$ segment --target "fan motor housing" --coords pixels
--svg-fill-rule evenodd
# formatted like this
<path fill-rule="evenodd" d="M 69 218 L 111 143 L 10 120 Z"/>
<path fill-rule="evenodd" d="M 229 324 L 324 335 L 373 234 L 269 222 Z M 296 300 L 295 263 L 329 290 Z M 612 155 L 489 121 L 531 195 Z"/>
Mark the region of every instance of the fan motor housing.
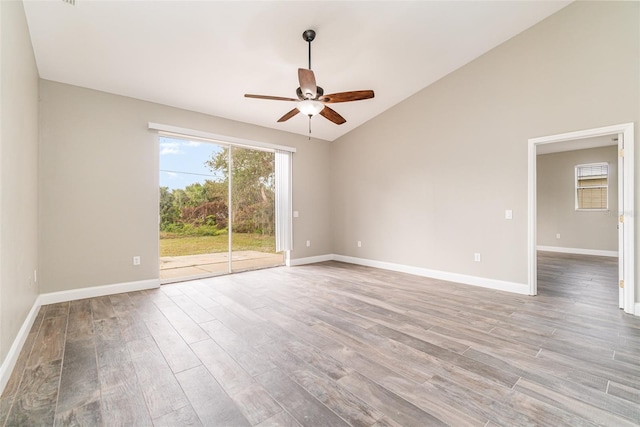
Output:
<path fill-rule="evenodd" d="M 315 99 L 317 99 L 322 96 L 323 96 L 324 92 L 323 88 L 319 86 L 316 86 L 316 92 L 317 94 Z M 297 97 L 301 100 L 305 100 L 306 99 L 300 87 L 299 86 L 296 90 Z"/>

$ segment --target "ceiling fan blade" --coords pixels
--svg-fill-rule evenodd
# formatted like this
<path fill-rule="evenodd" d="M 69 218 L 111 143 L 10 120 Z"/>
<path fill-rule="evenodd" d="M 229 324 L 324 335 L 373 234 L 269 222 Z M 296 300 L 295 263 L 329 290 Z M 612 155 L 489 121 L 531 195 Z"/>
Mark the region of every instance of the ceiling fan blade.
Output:
<path fill-rule="evenodd" d="M 295 116 L 295 115 L 299 113 L 299 109 L 295 108 L 293 109 L 281 117 L 277 122 L 282 122 L 286 121 Z"/>
<path fill-rule="evenodd" d="M 296 102 L 300 101 L 298 99 L 282 97 L 272 96 L 262 95 L 248 94 L 243 95 L 248 98 L 264 99 L 269 100 L 288 101 L 292 101 Z"/>
<path fill-rule="evenodd" d="M 319 97 L 319 101 L 327 103 L 335 103 L 355 101 L 369 99 L 374 98 L 374 90 L 361 90 L 359 91 L 353 91 L 330 94 Z"/>
<path fill-rule="evenodd" d="M 339 114 L 334 110 L 330 108 L 326 105 L 319 114 L 334 123 L 340 125 L 346 122 L 346 120 Z"/>
<path fill-rule="evenodd" d="M 298 73 L 300 88 L 305 99 L 315 99 L 317 95 L 317 87 L 316 83 L 315 76 L 312 70 L 308 69 L 299 68 Z"/>

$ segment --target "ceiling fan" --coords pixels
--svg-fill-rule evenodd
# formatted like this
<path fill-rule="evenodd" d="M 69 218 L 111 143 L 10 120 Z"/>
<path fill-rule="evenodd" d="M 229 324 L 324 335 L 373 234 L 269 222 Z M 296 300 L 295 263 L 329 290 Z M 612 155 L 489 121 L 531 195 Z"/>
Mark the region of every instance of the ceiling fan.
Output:
<path fill-rule="evenodd" d="M 346 122 L 344 118 L 334 110 L 326 105 L 327 104 L 356 101 L 361 100 L 370 99 L 374 97 L 374 90 L 363 90 L 343 92 L 325 95 L 323 88 L 317 85 L 314 73 L 311 69 L 311 43 L 315 38 L 316 32 L 310 29 L 303 32 L 302 36 L 304 40 L 308 42 L 309 56 L 309 69 L 299 68 L 298 71 L 299 86 L 296 91 L 297 98 L 292 98 L 273 96 L 249 94 L 245 94 L 244 97 L 272 100 L 297 102 L 296 107 L 282 116 L 277 122 L 285 122 L 299 113 L 306 114 L 310 120 L 312 116 L 319 114 L 334 123 L 340 125 Z"/>

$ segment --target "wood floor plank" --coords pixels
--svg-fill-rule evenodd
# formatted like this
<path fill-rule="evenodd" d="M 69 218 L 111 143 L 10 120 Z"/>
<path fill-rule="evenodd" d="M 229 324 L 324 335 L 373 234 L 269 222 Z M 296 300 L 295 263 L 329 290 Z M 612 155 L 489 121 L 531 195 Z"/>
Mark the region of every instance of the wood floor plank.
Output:
<path fill-rule="evenodd" d="M 253 378 L 228 354 L 212 339 L 198 342 L 190 345 L 194 352 L 220 385 L 231 395 L 238 393 L 250 386 L 253 382 Z"/>
<path fill-rule="evenodd" d="M 368 405 L 350 393 L 319 371 L 289 352 L 281 345 L 272 343 L 259 348 L 260 352 L 271 359 L 277 365 L 281 372 L 285 372 L 293 380 L 326 406 L 353 426 L 371 426 L 384 415 Z"/>
<path fill-rule="evenodd" d="M 103 419 L 114 425 L 130 425 L 143 426 L 152 425 L 152 421 L 146 406 L 143 395 L 138 382 L 134 366 L 125 341 L 121 334 L 118 321 L 115 317 L 97 319 L 94 323 L 96 335 L 96 353 L 101 390 L 102 404 L 101 408 Z"/>
<path fill-rule="evenodd" d="M 127 344 L 136 374 L 150 414 L 152 418 L 158 418 L 173 412 L 189 404 L 189 403 L 159 348 L 150 336 L 140 340 L 128 342 Z"/>
<path fill-rule="evenodd" d="M 200 361 L 179 333 L 173 327 L 163 314 L 159 310 L 150 317 L 145 317 L 145 324 L 146 326 L 168 363 L 174 373 L 175 373 L 201 365 Z"/>
<path fill-rule="evenodd" d="M 8 395 L 8 396 L 0 398 L 0 426 L 4 426 L 14 400 L 14 396 L 12 395 Z"/>
<path fill-rule="evenodd" d="M 118 314 L 117 319 L 123 339 L 128 342 L 143 339 L 151 335 L 141 315 L 135 311 L 133 311 L 124 313 L 124 312 Z"/>
<path fill-rule="evenodd" d="M 67 340 L 65 346 L 64 363 L 62 367 L 61 377 L 59 386 L 60 390 L 57 399 L 57 412 L 69 412 L 76 408 L 80 408 L 93 402 L 99 402 L 101 389 L 100 385 L 96 355 L 96 349 L 93 337 L 89 337 L 82 340 Z"/>
<path fill-rule="evenodd" d="M 263 319 L 260 319 L 260 322 L 253 321 L 249 321 L 224 307 L 218 305 L 217 307 L 206 309 L 211 313 L 225 326 L 234 332 L 247 342 L 255 346 L 259 345 L 271 339 L 264 333 L 263 324 Z"/>
<path fill-rule="evenodd" d="M 196 280 L 195 280 L 181 286 L 182 293 L 187 296 L 197 304 L 204 309 L 219 306 L 219 304 L 205 294 L 202 290 L 202 288 L 208 286 L 206 284 Z"/>
<path fill-rule="evenodd" d="M 201 323 L 211 321 L 215 319 L 215 317 L 202 307 L 195 301 L 188 296 L 183 294 L 171 296 L 171 300 L 186 314 L 196 323 Z"/>
<path fill-rule="evenodd" d="M 419 383 L 425 381 L 430 377 L 430 373 L 423 370 L 421 364 L 414 359 L 406 358 L 398 358 L 397 353 L 405 349 L 397 349 L 390 340 L 383 338 L 376 338 L 375 342 L 367 343 L 355 338 L 348 333 L 332 326 L 317 325 L 311 328 L 316 333 L 330 339 L 337 341 L 340 345 L 326 349 L 332 355 L 337 351 L 347 348 L 366 355 L 370 359 L 375 360 L 381 365 L 411 380 Z"/>
<path fill-rule="evenodd" d="M 207 339 L 208 337 L 207 333 L 193 320 L 194 319 L 178 306 L 167 306 L 159 308 L 174 328 L 182 337 L 184 341 L 188 344 Z"/>
<path fill-rule="evenodd" d="M 117 386 L 102 390 L 102 414 L 105 421 L 105 425 L 132 426 L 141 427 L 152 426 L 153 423 L 146 406 L 142 393 L 136 381 L 132 377 L 129 381 L 121 383 Z"/>
<path fill-rule="evenodd" d="M 235 426 L 239 427 L 251 425 L 243 415 L 232 400 L 215 380 L 204 366 L 200 366 L 180 372 L 176 376 L 198 417 L 203 426 Z"/>
<path fill-rule="evenodd" d="M 64 344 L 67 322 L 67 316 L 61 316 L 45 318 L 33 345 L 33 350 L 30 355 L 27 366 L 31 367 L 56 360 L 60 360 L 63 356 Z"/>
<path fill-rule="evenodd" d="M 252 425 L 258 424 L 283 411 L 283 409 L 262 386 L 254 382 L 241 391 L 231 396 L 241 412 Z"/>
<path fill-rule="evenodd" d="M 122 314 L 130 313 L 135 309 L 135 305 L 127 293 L 121 293 L 119 294 L 109 295 L 109 300 L 116 316 L 120 316 Z"/>
<path fill-rule="evenodd" d="M 56 411 L 55 422 L 55 426 L 99 426 L 105 424 L 102 416 L 101 403 L 99 398 L 80 407 L 76 407 L 66 412 L 60 412 L 60 408 Z"/>
<path fill-rule="evenodd" d="M 632 426 L 638 424 L 630 419 L 614 415 L 612 413 L 577 399 L 569 397 L 563 394 L 522 378 L 514 388 L 516 391 L 520 391 L 533 397 L 536 399 L 574 414 L 578 416 L 592 421 L 598 425 L 607 426 Z"/>
<path fill-rule="evenodd" d="M 8 400 L 9 402 L 9 397 L 13 398 L 17 392 L 24 370 L 26 367 L 44 319 L 44 317 L 46 310 L 46 306 L 42 306 L 39 311 L 27 337 L 16 363 L 3 392 L 0 398 L 4 399 L 5 405 Z M 14 399 L 10 399 L 11 403 Z M 0 422 L 0 426 L 4 424 Z"/>
<path fill-rule="evenodd" d="M 586 362 L 578 358 L 568 356 L 542 349 L 538 356 L 542 360 L 547 360 L 560 363 L 571 366 L 575 369 L 586 372 L 590 372 L 601 377 L 609 380 L 613 380 L 622 384 L 633 387 L 640 383 L 640 367 L 613 360 L 609 361 L 601 361 L 597 363 Z"/>
<path fill-rule="evenodd" d="M 96 339 L 95 343 L 100 382 L 102 389 L 112 388 L 125 384 L 133 378 L 135 378 L 135 374 L 129 353 L 124 340 L 121 335 L 117 319 L 113 318 L 108 318 L 95 321 Z"/>
<path fill-rule="evenodd" d="M 94 336 L 93 316 L 91 306 L 91 301 L 88 299 L 83 299 L 70 302 L 69 311 L 69 317 L 66 334 L 66 341 L 79 340 L 84 340 L 95 337 Z"/>
<path fill-rule="evenodd" d="M 189 426 L 198 427 L 203 425 L 196 413 L 191 405 L 187 405 L 161 417 L 154 419 L 153 423 L 155 427 L 174 427 L 178 426 L 185 427 Z"/>
<path fill-rule="evenodd" d="M 93 315 L 94 320 L 104 319 L 114 317 L 116 316 L 109 296 L 102 296 L 104 297 L 91 298 L 91 307 Z"/>
<path fill-rule="evenodd" d="M 418 350 L 435 357 L 453 363 L 462 368 L 478 374 L 490 379 L 498 383 L 512 388 L 520 377 L 482 363 L 477 363 L 473 360 L 463 355 L 458 354 L 413 337 L 382 326 L 377 326 L 371 329 L 383 334 L 389 338 L 407 345 Z"/>
<path fill-rule="evenodd" d="M 11 426 L 53 425 L 55 417 L 55 412 L 62 361 L 63 360 L 59 359 L 54 361 L 43 362 L 25 369 L 21 383 L 6 421 L 6 425 Z"/>
<path fill-rule="evenodd" d="M 377 362 L 364 356 L 359 353 L 345 347 L 338 351 L 332 351 L 333 356 L 346 365 L 354 368 L 354 374 L 361 375 L 368 381 L 373 381 L 390 393 L 406 401 L 449 425 L 468 425 L 481 426 L 486 422 L 486 418 L 465 408 L 462 412 L 445 399 L 441 399 L 437 390 L 427 382 L 420 384 L 413 381 Z M 374 405 L 371 401 L 367 401 L 359 393 L 357 387 L 346 385 L 346 388 L 371 405 L 384 413 L 393 420 L 397 421 L 393 414 L 385 412 L 382 407 Z M 386 391 L 377 395 L 385 395 Z M 358 377 L 358 381 L 364 381 Z M 337 381 L 341 383 L 341 379 Z"/>
<path fill-rule="evenodd" d="M 49 318 L 58 317 L 63 317 L 68 315 L 69 311 L 70 303 L 68 302 L 63 302 L 61 303 L 51 304 L 46 306 L 45 319 Z"/>
<path fill-rule="evenodd" d="M 636 404 L 640 406 L 640 384 L 636 387 L 631 387 L 620 384 L 610 380 L 607 392 L 609 394 L 615 396 Z"/>
<path fill-rule="evenodd" d="M 353 372 L 353 369 L 340 363 L 335 359 L 311 346 L 295 340 L 285 340 L 286 349 L 291 353 L 330 378 L 337 380 Z"/>
<path fill-rule="evenodd" d="M 355 372 L 338 380 L 338 383 L 347 389 L 353 394 L 358 396 L 372 407 L 376 408 L 381 411 L 390 418 L 405 426 L 446 425 L 445 423 L 412 404 L 360 374 Z"/>
<path fill-rule="evenodd" d="M 275 369 L 255 377 L 256 379 L 279 403 L 284 408 L 303 426 L 317 426 L 321 425 L 334 426 L 348 426 L 347 422 L 341 418 L 320 402 L 303 388 L 278 369 Z"/>
<path fill-rule="evenodd" d="M 256 427 L 299 427 L 301 424 L 296 421 L 287 411 L 283 411 L 275 415 L 256 425 Z"/>
<path fill-rule="evenodd" d="M 219 321 L 216 320 L 200 324 L 200 327 L 228 354 L 245 370 L 252 376 L 258 375 L 274 368 L 274 366 L 260 354 L 254 351 L 254 347 L 247 342 L 234 332 L 229 329 Z"/>
<path fill-rule="evenodd" d="M 573 416 L 566 412 L 551 406 L 540 400 L 523 398 L 507 391 L 501 395 L 499 400 L 483 391 L 464 387 L 447 378 L 436 376 L 430 382 L 438 388 L 442 394 L 446 395 L 448 399 L 460 402 L 465 402 L 465 406 L 471 410 L 482 413 L 492 421 L 500 425 L 569 425 L 595 427 L 596 424 L 584 419 Z"/>

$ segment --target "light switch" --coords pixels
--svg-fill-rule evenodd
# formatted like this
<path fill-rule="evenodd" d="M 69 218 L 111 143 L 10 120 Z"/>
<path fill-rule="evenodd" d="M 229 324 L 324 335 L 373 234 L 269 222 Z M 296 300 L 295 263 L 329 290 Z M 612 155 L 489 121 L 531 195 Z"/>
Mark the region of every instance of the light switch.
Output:
<path fill-rule="evenodd" d="M 513 211 L 509 209 L 507 210 L 505 210 L 505 219 L 513 219 Z"/>
<path fill-rule="evenodd" d="M 299 211 L 293 211 L 293 217 L 295 218 L 299 217 Z"/>

